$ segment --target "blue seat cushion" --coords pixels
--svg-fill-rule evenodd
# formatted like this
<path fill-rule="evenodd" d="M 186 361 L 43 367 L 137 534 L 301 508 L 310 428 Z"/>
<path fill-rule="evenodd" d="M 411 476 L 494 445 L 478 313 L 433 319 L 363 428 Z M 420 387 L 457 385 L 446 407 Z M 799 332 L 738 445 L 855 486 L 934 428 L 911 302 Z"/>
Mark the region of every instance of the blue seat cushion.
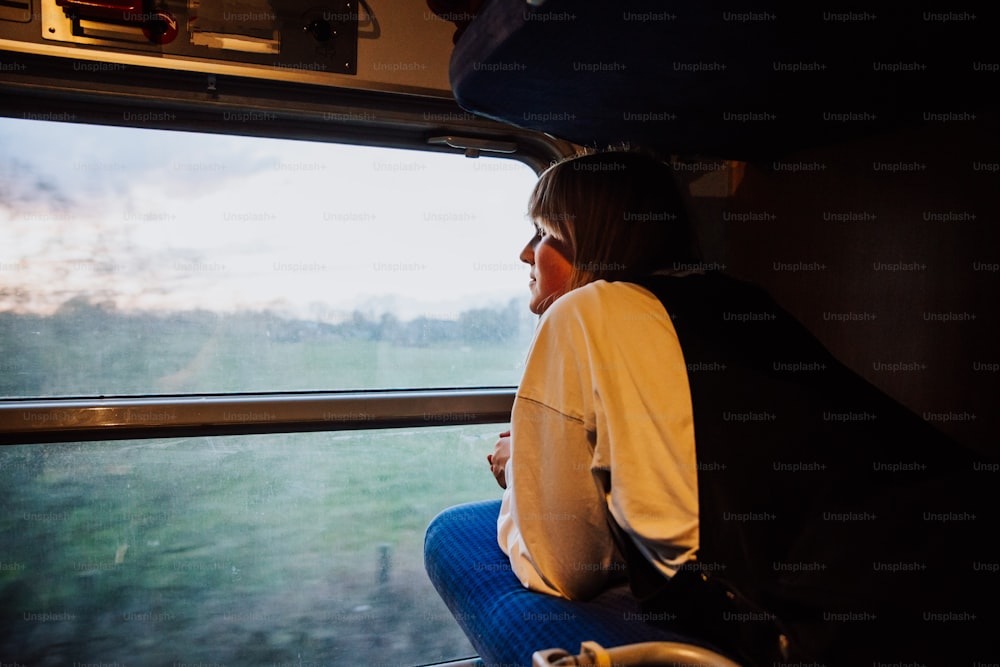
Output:
<path fill-rule="evenodd" d="M 606 648 L 647 641 L 678 641 L 714 648 L 708 643 L 646 623 L 627 585 L 610 589 L 587 602 L 572 601 L 531 591 L 523 587 L 511 569 L 509 559 L 497 543 L 497 524 L 500 502 L 495 500 L 456 506 L 444 511 L 432 520 L 425 537 L 425 566 L 430 579 L 486 665 L 530 665 L 533 651 L 551 648 L 561 648 L 576 654 L 582 641 L 595 641 Z"/>

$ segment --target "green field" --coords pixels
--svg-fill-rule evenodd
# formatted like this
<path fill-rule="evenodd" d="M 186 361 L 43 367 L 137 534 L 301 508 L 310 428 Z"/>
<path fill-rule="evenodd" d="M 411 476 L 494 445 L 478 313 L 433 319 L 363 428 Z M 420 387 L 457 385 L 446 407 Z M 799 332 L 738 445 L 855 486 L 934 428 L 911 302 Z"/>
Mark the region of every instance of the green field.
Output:
<path fill-rule="evenodd" d="M 501 496 L 485 462 L 503 425 L 13 446 L 0 448 L 0 600 L 0 659 L 30 665 L 101 664 L 138 665 L 416 665 L 471 655 L 473 650 L 429 583 L 422 562 L 423 534 L 433 515 L 452 504 Z M 212 314 L 132 315 L 78 305 L 52 317 L 0 314 L 3 396 L 28 396 L 338 389 L 515 384 L 526 343 L 524 322 L 514 322 L 505 336 L 477 340 L 473 329 L 429 323 L 445 336 L 438 341 L 396 328 L 323 327 L 258 313 L 220 319 Z"/>
<path fill-rule="evenodd" d="M 457 320 L 419 319 L 400 322 L 389 316 L 370 317 L 355 313 L 353 318 L 335 325 L 280 317 L 270 312 L 244 312 L 225 315 L 207 311 L 169 312 L 123 312 L 72 299 L 51 316 L 0 312 L 0 397 L 124 395 L 195 393 L 294 391 L 514 385 L 518 380 L 534 321 L 523 304 L 513 300 L 502 308 L 483 308 L 462 312 Z"/>
<path fill-rule="evenodd" d="M 422 539 L 429 520 L 439 511 L 458 502 L 500 497 L 485 462 L 498 428 L 464 426 L 365 432 L 184 439 L 9 447 L 2 452 L 3 516 L 0 523 L 4 639 L 0 640 L 0 656 L 33 665 L 99 663 L 161 665 L 209 663 L 233 665 L 364 664 L 409 665 L 472 654 L 472 650 L 431 587 L 422 565 Z"/>

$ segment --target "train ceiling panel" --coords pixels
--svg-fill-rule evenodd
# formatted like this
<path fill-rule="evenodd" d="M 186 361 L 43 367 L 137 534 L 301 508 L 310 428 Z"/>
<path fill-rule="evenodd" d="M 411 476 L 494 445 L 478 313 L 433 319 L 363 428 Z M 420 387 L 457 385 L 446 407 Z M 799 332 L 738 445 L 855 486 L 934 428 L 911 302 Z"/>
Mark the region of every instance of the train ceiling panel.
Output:
<path fill-rule="evenodd" d="M 152 52 L 172 56 L 242 62 L 250 64 L 353 75 L 357 72 L 358 13 L 354 7 L 354 0 L 336 0 L 318 8 L 311 0 L 165 0 L 154 5 L 140 0 L 41 0 L 43 38 L 57 42 Z"/>
<path fill-rule="evenodd" d="M 430 12 L 422 0 L 207 0 L 1 0 L 0 5 L 0 51 L 51 55 L 81 60 L 80 71 L 111 71 L 131 65 L 244 76 L 262 79 L 414 93 L 437 97 L 451 97 L 446 71 L 451 48 L 451 24 Z"/>

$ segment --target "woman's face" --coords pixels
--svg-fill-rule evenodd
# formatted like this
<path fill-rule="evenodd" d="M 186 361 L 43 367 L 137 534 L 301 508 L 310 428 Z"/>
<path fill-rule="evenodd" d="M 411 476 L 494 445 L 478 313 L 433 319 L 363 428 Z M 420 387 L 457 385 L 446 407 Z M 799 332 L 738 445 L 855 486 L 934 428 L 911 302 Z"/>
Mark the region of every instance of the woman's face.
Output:
<path fill-rule="evenodd" d="M 531 294 L 529 309 L 536 314 L 541 314 L 560 296 L 566 292 L 572 272 L 572 252 L 567 243 L 555 238 L 542 227 L 536 226 L 536 233 L 520 253 L 519 258 L 531 267 L 529 287 Z"/>

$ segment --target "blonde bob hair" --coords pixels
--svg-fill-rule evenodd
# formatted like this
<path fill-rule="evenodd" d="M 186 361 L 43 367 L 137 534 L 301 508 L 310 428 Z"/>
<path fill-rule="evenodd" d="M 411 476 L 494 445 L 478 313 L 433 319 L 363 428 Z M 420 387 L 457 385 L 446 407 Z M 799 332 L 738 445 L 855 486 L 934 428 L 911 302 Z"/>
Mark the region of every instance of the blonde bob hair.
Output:
<path fill-rule="evenodd" d="M 682 200 L 673 181 L 672 169 L 669 165 L 647 154 L 630 151 L 610 151 L 577 156 L 554 164 L 541 174 L 529 199 L 529 215 L 534 223 L 568 246 L 573 270 L 567 289 L 573 289 L 600 279 L 611 281 L 634 280 L 655 271 L 675 270 L 679 266 L 689 266 L 698 262 L 697 244 Z"/>

